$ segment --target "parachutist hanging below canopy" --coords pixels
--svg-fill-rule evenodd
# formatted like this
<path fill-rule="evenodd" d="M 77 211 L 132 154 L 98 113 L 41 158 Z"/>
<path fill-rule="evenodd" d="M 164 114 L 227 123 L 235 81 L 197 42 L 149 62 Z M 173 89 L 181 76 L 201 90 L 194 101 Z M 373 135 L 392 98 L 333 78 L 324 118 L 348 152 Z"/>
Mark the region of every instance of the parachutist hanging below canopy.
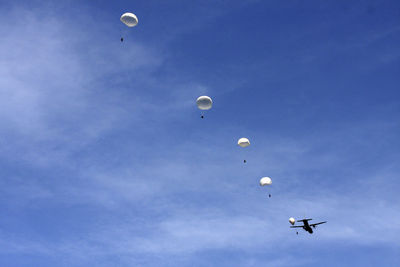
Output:
<path fill-rule="evenodd" d="M 244 148 L 250 145 L 249 139 L 245 138 L 240 138 L 238 141 L 238 145 L 243 148 Z M 246 163 L 247 161 L 245 160 L 242 162 Z"/>
<path fill-rule="evenodd" d="M 271 185 L 272 183 L 272 179 L 268 177 L 264 177 L 260 179 L 260 186 Z M 269 197 L 271 197 L 271 194 L 269 194 Z"/>
<path fill-rule="evenodd" d="M 127 12 L 128 13 L 124 13 L 120 18 L 121 22 L 125 24 L 125 25 L 129 27 L 133 27 L 137 25 L 138 23 L 138 19 L 135 14 Z M 124 40 L 124 38 L 122 36 L 120 40 L 122 43 Z"/>
<path fill-rule="evenodd" d="M 212 105 L 212 99 L 208 96 L 199 96 L 196 101 L 197 107 L 201 110 L 207 110 L 211 109 Z M 204 117 L 203 113 L 201 116 L 202 120 Z"/>

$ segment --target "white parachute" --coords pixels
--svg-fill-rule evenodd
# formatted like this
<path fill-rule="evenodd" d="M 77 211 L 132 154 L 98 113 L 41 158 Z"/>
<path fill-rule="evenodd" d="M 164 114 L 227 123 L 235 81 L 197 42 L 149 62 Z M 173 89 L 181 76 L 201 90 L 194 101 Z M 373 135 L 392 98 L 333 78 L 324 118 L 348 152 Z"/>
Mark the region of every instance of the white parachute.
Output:
<path fill-rule="evenodd" d="M 272 183 L 272 179 L 269 177 L 264 177 L 260 179 L 260 186 L 271 185 Z"/>
<path fill-rule="evenodd" d="M 197 107 L 201 110 L 207 110 L 211 109 L 212 105 L 212 99 L 208 96 L 199 96 L 196 101 Z"/>
<path fill-rule="evenodd" d="M 240 138 L 238 141 L 238 145 L 244 148 L 245 147 L 249 146 L 250 145 L 250 141 L 246 138 Z"/>
<path fill-rule="evenodd" d="M 289 218 L 289 220 L 290 224 L 294 225 L 295 223 L 295 219 L 293 217 Z"/>
<path fill-rule="evenodd" d="M 136 15 L 132 13 L 127 12 L 122 15 L 120 19 L 125 25 L 129 27 L 133 27 L 137 25 L 138 23 L 138 19 Z"/>

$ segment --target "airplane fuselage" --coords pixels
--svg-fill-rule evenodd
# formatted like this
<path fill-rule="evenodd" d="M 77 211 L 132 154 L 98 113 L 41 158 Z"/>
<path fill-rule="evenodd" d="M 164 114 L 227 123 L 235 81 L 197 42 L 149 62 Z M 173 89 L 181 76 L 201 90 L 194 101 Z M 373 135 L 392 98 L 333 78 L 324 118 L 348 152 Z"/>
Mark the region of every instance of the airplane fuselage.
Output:
<path fill-rule="evenodd" d="M 302 228 L 306 231 L 311 234 L 313 233 L 313 229 L 311 228 L 316 228 L 317 225 L 323 224 L 327 222 L 327 221 L 320 222 L 316 223 L 309 224 L 308 220 L 309 221 L 313 219 L 303 219 L 301 220 L 296 221 L 298 222 L 302 222 L 303 224 L 304 225 L 299 225 L 291 226 L 291 228 Z M 297 234 L 299 233 L 297 232 L 296 232 Z"/>
<path fill-rule="evenodd" d="M 313 232 L 313 231 L 308 222 L 309 221 L 305 221 L 303 222 L 304 224 L 303 229 L 310 233 L 311 235 Z"/>

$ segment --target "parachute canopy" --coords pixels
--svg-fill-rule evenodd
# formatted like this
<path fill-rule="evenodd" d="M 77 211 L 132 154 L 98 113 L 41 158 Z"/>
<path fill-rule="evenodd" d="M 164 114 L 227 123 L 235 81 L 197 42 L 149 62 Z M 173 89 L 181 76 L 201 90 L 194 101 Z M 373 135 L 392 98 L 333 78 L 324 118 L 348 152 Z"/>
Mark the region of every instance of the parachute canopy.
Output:
<path fill-rule="evenodd" d="M 199 109 L 203 110 L 207 110 L 211 109 L 212 105 L 212 99 L 210 97 L 206 96 L 201 96 L 197 98 L 196 103 Z"/>
<path fill-rule="evenodd" d="M 289 217 L 289 221 L 293 226 L 295 224 L 295 220 L 292 216 L 290 219 Z"/>
<path fill-rule="evenodd" d="M 272 183 L 272 182 L 271 178 L 267 177 L 264 177 L 260 179 L 260 186 L 271 185 Z"/>
<path fill-rule="evenodd" d="M 133 27 L 137 25 L 138 23 L 138 19 L 135 14 L 131 13 L 128 12 L 123 14 L 120 19 L 125 25 L 129 27 Z"/>
<path fill-rule="evenodd" d="M 248 139 L 246 138 L 240 138 L 238 141 L 238 145 L 242 147 L 246 147 L 250 145 L 250 143 Z"/>

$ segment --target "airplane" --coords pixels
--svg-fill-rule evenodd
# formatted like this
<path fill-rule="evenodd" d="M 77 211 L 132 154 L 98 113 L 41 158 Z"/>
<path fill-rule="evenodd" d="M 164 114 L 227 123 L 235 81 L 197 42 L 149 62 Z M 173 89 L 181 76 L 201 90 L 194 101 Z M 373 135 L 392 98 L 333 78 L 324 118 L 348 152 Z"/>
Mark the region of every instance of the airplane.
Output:
<path fill-rule="evenodd" d="M 292 228 L 303 228 L 303 229 L 311 234 L 313 233 L 313 232 L 312 228 L 316 228 L 316 225 L 322 224 L 328 222 L 326 221 L 313 224 L 310 224 L 307 222 L 313 219 L 303 219 L 301 220 L 296 221 L 299 222 L 303 222 L 303 225 L 297 226 L 289 226 Z M 295 233 L 298 234 L 298 232 Z"/>

